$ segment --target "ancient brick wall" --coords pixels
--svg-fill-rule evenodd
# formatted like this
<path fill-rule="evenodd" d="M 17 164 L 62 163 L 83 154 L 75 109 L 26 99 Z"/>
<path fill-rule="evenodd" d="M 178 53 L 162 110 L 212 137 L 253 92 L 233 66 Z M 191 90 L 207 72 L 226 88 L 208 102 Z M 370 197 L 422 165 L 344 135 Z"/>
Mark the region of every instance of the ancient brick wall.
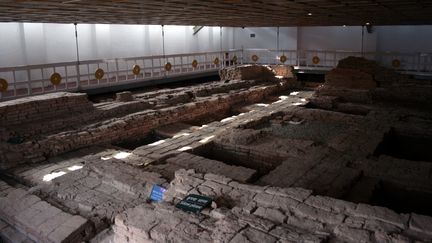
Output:
<path fill-rule="evenodd" d="M 245 90 L 241 90 L 234 92 L 214 95 L 197 99 L 192 102 L 175 106 L 171 106 L 155 110 L 151 109 L 134 113 L 118 118 L 113 118 L 91 124 L 86 125 L 67 131 L 56 133 L 34 140 L 28 140 L 20 144 L 0 143 L 0 147 L 5 153 L 1 154 L 0 158 L 3 163 L 0 165 L 3 169 L 12 166 L 17 162 L 24 163 L 30 161 L 36 162 L 41 161 L 50 156 L 56 155 L 82 147 L 90 145 L 103 144 L 108 144 L 114 142 L 118 142 L 132 138 L 136 138 L 145 137 L 151 130 L 163 125 L 178 122 L 186 121 L 212 114 L 224 113 L 237 103 L 257 102 L 267 95 L 288 88 L 287 82 L 283 82 L 264 86 L 258 86 Z"/>
<path fill-rule="evenodd" d="M 94 105 L 87 99 L 87 95 L 83 93 L 74 93 L 58 92 L 55 93 L 31 97 L 15 100 L 3 102 L 0 103 L 0 123 L 2 126 L 18 124 L 25 122 L 30 122 L 46 118 L 53 118 L 65 115 L 73 115 L 77 113 L 80 114 L 92 110 Z"/>
<path fill-rule="evenodd" d="M 187 195 L 195 193 L 211 197 L 216 202 L 198 221 L 188 226 L 206 229 L 210 240 L 219 240 L 222 235 L 231 239 L 241 238 L 247 234 L 244 229 L 256 230 L 260 233 L 249 235 L 248 239 L 257 242 L 275 242 L 279 240 L 291 240 L 295 242 L 302 242 L 307 239 L 303 237 L 316 237 L 311 242 L 343 241 L 348 242 L 409 242 L 413 240 L 431 240 L 432 234 L 432 218 L 414 213 L 408 214 L 399 214 L 386 208 L 362 204 L 357 204 L 328 197 L 312 195 L 312 191 L 299 188 L 282 188 L 266 186 L 258 186 L 242 184 L 226 177 L 212 174 L 198 174 L 191 170 L 177 170 L 175 179 L 166 193 L 165 199 L 169 204 L 177 202 Z M 140 222 L 124 217 L 139 209 L 129 209 L 117 217 L 115 229 L 116 235 L 119 240 L 127 236 L 142 236 L 142 239 L 153 239 L 158 241 L 158 226 L 149 232 L 147 222 Z M 156 214 L 169 210 L 172 216 L 181 220 L 186 220 L 187 215 L 169 205 L 154 208 Z M 233 225 L 243 224 L 243 227 L 226 232 L 225 223 Z M 205 227 L 206 218 L 213 223 L 212 227 Z M 179 233 L 174 229 L 169 230 L 175 235 Z M 136 227 L 124 227 L 135 224 Z M 224 230 L 226 234 L 221 234 Z M 163 225 L 164 220 L 160 221 Z"/>

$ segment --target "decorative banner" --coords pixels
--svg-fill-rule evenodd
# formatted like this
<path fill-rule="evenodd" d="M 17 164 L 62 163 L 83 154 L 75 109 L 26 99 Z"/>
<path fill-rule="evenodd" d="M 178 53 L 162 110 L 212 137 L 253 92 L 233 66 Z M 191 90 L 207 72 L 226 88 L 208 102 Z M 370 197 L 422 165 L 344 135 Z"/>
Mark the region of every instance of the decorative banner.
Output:
<path fill-rule="evenodd" d="M 216 66 L 217 65 L 219 64 L 219 59 L 220 58 L 216 57 L 213 62 Z"/>
<path fill-rule="evenodd" d="M 199 65 L 198 64 L 197 60 L 194 59 L 192 62 L 192 67 L 195 68 Z"/>
<path fill-rule="evenodd" d="M 157 202 L 159 202 L 163 201 L 164 194 L 166 190 L 167 189 L 159 185 L 153 185 L 153 187 L 150 196 L 150 200 Z"/>
<path fill-rule="evenodd" d="M 171 63 L 169 62 L 168 61 L 165 65 L 165 70 L 167 71 L 171 71 L 172 67 Z"/>
<path fill-rule="evenodd" d="M 400 60 L 396 59 L 395 58 L 392 62 L 392 66 L 395 68 L 399 68 L 401 65 L 401 64 Z"/>
<path fill-rule="evenodd" d="M 313 64 L 318 64 L 320 62 L 320 58 L 318 56 L 314 56 L 312 60 Z"/>
<path fill-rule="evenodd" d="M 194 194 L 189 194 L 191 195 L 188 195 L 177 204 L 176 203 L 176 207 L 184 211 L 189 212 L 197 213 L 201 212 L 204 208 L 210 206 L 212 201 L 212 199 L 208 197 Z"/>
<path fill-rule="evenodd" d="M 231 61 L 235 64 L 237 64 L 237 56 L 236 55 L 234 56 L 233 57 Z"/>
<path fill-rule="evenodd" d="M 102 79 L 104 76 L 104 70 L 100 68 L 98 68 L 95 72 L 95 78 L 98 80 Z"/>
<path fill-rule="evenodd" d="M 55 86 L 59 85 L 61 83 L 62 79 L 61 75 L 58 73 L 56 72 L 52 74 L 50 78 L 51 83 Z"/>
<path fill-rule="evenodd" d="M 254 54 L 254 56 L 253 54 L 251 58 L 253 62 L 257 62 L 259 58 L 258 56 Z"/>
<path fill-rule="evenodd" d="M 139 75 L 141 70 L 140 66 L 138 65 L 134 65 L 132 71 L 134 75 Z"/>
<path fill-rule="evenodd" d="M 0 79 L 0 92 L 4 92 L 7 91 L 8 87 L 8 82 L 4 79 Z"/>
<path fill-rule="evenodd" d="M 280 61 L 281 63 L 285 63 L 287 61 L 287 57 L 284 55 L 283 54 L 280 58 Z"/>

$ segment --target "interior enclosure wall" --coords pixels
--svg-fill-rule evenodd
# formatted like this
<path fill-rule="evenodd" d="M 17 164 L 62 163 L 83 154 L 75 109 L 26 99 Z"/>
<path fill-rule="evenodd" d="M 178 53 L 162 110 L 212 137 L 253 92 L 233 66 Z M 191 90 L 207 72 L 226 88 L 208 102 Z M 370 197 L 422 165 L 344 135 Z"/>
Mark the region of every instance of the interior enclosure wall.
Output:
<path fill-rule="evenodd" d="M 24 23 L 0 23 L 0 31 L 3 35 L 0 39 L 0 67 L 76 61 L 76 53 L 74 24 Z M 163 51 L 162 42 L 162 27 L 158 25 L 119 25 L 97 24 L 78 24 L 78 39 L 80 60 L 132 57 L 151 55 L 161 55 Z M 277 49 L 277 27 L 246 28 L 222 27 L 222 40 L 221 39 L 221 27 L 205 27 L 193 36 L 193 26 L 165 26 L 165 54 L 172 54 L 214 51 L 222 50 L 248 48 L 269 49 Z M 279 27 L 279 48 L 287 50 L 330 50 L 361 51 L 361 40 L 362 26 L 332 26 L 328 27 Z M 429 41 L 432 36 L 432 26 L 379 26 L 373 28 L 373 33 L 364 33 L 363 47 L 366 52 L 384 51 L 401 52 L 432 52 L 432 46 Z"/>

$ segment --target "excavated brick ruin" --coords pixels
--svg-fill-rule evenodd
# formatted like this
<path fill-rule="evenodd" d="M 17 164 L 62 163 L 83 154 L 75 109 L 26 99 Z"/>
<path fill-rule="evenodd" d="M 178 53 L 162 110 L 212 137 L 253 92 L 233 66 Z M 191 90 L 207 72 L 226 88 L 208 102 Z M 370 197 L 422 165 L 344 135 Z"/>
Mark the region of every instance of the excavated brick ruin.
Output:
<path fill-rule="evenodd" d="M 220 71 L 221 81 L 177 88 L 118 93 L 110 100 L 93 103 L 82 93 L 55 93 L 9 101 L 0 103 L 0 239 L 6 242 L 310 242 L 432 242 L 432 141 L 432 84 L 401 75 L 362 58 L 348 57 L 326 76 L 326 82 L 315 90 L 303 87 L 296 80 L 291 67 L 254 65 L 233 67 Z M 212 204 L 198 213 L 186 212 L 174 206 L 191 193 L 212 198 Z M 149 200 L 154 184 L 166 188 L 162 202 Z"/>

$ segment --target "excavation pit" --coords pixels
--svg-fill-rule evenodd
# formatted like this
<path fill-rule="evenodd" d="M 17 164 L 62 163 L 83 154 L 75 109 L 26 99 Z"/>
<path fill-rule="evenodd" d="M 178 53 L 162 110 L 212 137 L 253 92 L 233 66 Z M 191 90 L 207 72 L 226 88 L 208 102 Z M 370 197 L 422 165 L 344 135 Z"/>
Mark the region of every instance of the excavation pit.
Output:
<path fill-rule="evenodd" d="M 432 140 L 431 138 L 401 134 L 396 129 L 392 129 L 386 134 L 385 134 L 383 139 L 376 149 L 374 153 L 375 156 L 386 155 L 401 159 L 404 159 L 414 161 L 419 161 L 432 162 Z"/>
<path fill-rule="evenodd" d="M 118 143 L 113 143 L 112 145 L 129 150 L 134 150 L 135 148 L 154 143 L 164 138 L 160 136 L 153 132 L 152 132 L 147 135 L 147 136 L 140 138 L 131 138 Z"/>
<path fill-rule="evenodd" d="M 432 193 L 406 188 L 405 186 L 398 184 L 384 181 L 380 181 L 374 191 L 372 197 L 369 202 L 370 204 L 389 208 L 399 213 L 408 213 L 413 212 L 426 215 L 432 216 Z"/>
<path fill-rule="evenodd" d="M 268 137 L 273 138 L 292 139 L 305 140 L 313 141 L 318 144 L 324 144 L 326 143 L 339 134 L 343 133 L 347 130 L 349 126 L 343 124 L 335 123 L 327 123 L 320 121 L 310 121 L 298 118 L 293 118 L 295 119 L 285 121 L 281 120 L 272 120 L 268 123 L 264 123 L 254 128 L 254 129 L 263 131 L 264 133 L 269 134 Z"/>
<path fill-rule="evenodd" d="M 202 149 L 196 151 L 195 154 L 209 159 L 223 162 L 225 164 L 230 165 L 239 166 L 255 170 L 258 172 L 247 182 L 252 183 L 256 181 L 261 177 L 267 174 L 271 171 L 275 169 L 280 163 L 282 158 L 276 156 L 268 157 L 256 151 L 244 149 L 237 149 L 229 145 L 220 145 L 212 143 L 213 144 L 209 144 Z"/>
<path fill-rule="evenodd" d="M 76 229 L 83 229 L 87 222 L 94 224 L 95 229 L 90 233 L 91 237 L 106 227 L 112 227 L 119 242 L 125 242 L 131 239 L 141 242 L 148 240 L 170 241 L 165 235 L 190 242 L 202 236 L 204 242 L 244 240 L 256 235 L 263 243 L 287 240 L 287 235 L 293 241 L 333 242 L 358 241 L 368 242 L 395 241 L 409 236 L 408 241 L 430 241 L 430 227 L 432 218 L 420 214 L 429 214 L 432 163 L 418 161 L 431 159 L 426 147 L 419 151 L 405 144 L 412 143 L 418 148 L 422 143 L 430 148 L 431 142 L 403 133 L 399 129 L 429 135 L 430 120 L 427 113 L 410 110 L 409 115 L 414 118 L 407 122 L 407 110 L 379 103 L 338 103 L 341 99 L 334 96 L 324 97 L 322 104 L 332 104 L 325 109 L 310 109 L 306 104 L 321 93 L 298 88 L 296 80 L 281 79 L 274 80 L 236 80 L 153 91 L 134 94 L 134 100 L 110 101 L 99 104 L 89 103 L 86 95 L 74 95 L 48 96 L 3 108 L 2 116 L 9 125 L 0 128 L 0 134 L 7 138 L 14 134 L 26 134 L 26 140 L 21 143 L 0 143 L 5 152 L 0 154 L 1 167 L 17 176 L 17 181 L 29 181 L 34 188 L 19 190 L 22 183 L 4 185 L 0 180 L 0 199 L 15 210 L 4 210 L 0 207 L 0 216 L 14 223 L 15 218 L 22 221 L 31 232 L 38 232 L 39 222 L 33 224 L 33 215 L 25 213 L 16 218 L 12 213 L 28 210 L 14 209 L 25 192 L 31 200 L 55 202 L 58 211 L 73 212 L 72 218 L 84 222 Z M 215 203 L 200 215 L 185 214 L 174 208 L 176 202 L 189 194 L 199 194 L 213 199 Z M 162 203 L 150 203 L 146 201 L 154 185 L 160 185 L 167 189 Z M 373 111 L 364 116 L 351 115 L 350 110 L 361 106 Z M 35 117 L 16 127 L 19 115 L 31 115 Z M 383 140 L 383 136 L 392 126 L 398 128 L 396 133 Z M 389 228 L 367 227 L 376 222 L 392 224 Z M 43 122 L 39 122 L 36 110 L 47 110 Z M 419 157 L 404 151 L 399 155 L 393 150 L 403 150 L 397 146 L 405 146 Z M 87 112 L 77 112 L 74 108 L 85 106 Z M 45 176 L 51 174 L 50 183 L 41 182 Z M 35 203 L 35 208 L 44 207 L 45 203 Z M 365 239 L 347 239 L 354 235 Z M 114 148 L 106 144 L 113 144 L 123 148 Z M 255 64 L 245 69 L 257 69 Z M 102 150 L 88 149 L 101 146 Z M 185 232 L 195 233 L 185 237 Z M 397 140 L 393 144 L 386 140 Z M 171 227 L 173 223 L 182 227 Z"/>
<path fill-rule="evenodd" d="M 206 116 L 199 117 L 192 120 L 188 120 L 184 122 L 190 125 L 199 127 L 210 123 L 215 122 L 221 121 L 228 118 L 239 115 L 241 112 L 231 109 L 228 110 L 224 112 L 218 112 L 209 114 Z"/>
<path fill-rule="evenodd" d="M 334 104 L 330 104 L 320 105 L 314 102 L 310 102 L 305 105 L 305 108 L 312 109 L 318 109 L 331 111 L 338 112 L 346 114 L 364 116 L 368 115 L 370 111 L 370 109 L 364 106 L 356 104 L 339 102 L 335 102 Z"/>

